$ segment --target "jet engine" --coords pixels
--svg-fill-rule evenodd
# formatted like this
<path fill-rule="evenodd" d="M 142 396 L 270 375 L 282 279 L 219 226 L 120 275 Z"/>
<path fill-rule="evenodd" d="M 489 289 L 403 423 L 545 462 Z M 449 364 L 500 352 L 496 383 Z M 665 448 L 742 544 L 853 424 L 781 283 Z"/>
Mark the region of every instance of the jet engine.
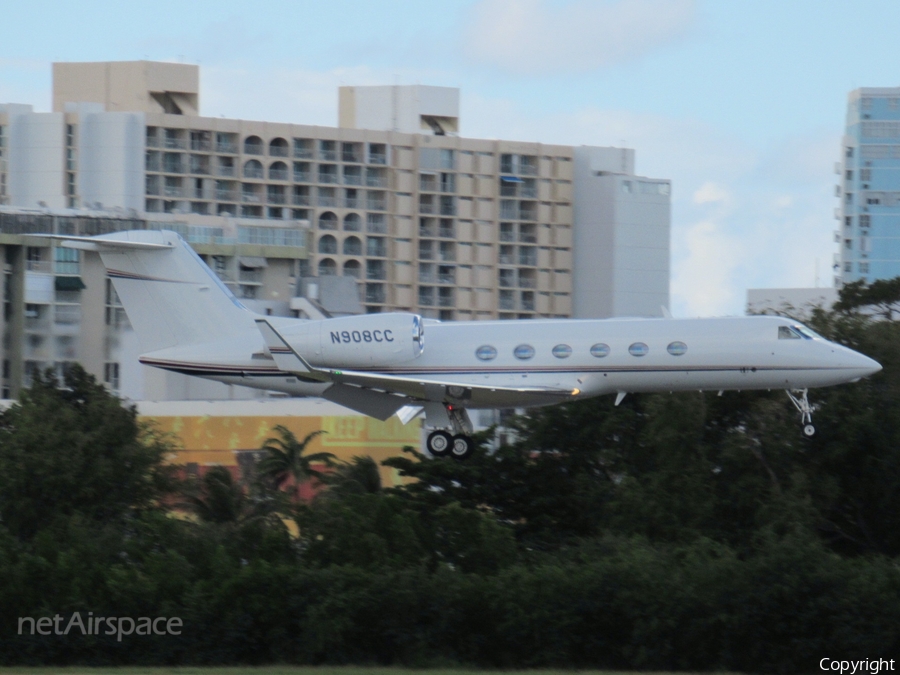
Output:
<path fill-rule="evenodd" d="M 303 322 L 282 334 L 292 348 L 313 366 L 333 368 L 364 368 L 405 363 L 420 356 L 424 348 L 424 323 L 419 315 L 404 313 L 382 313 Z"/>

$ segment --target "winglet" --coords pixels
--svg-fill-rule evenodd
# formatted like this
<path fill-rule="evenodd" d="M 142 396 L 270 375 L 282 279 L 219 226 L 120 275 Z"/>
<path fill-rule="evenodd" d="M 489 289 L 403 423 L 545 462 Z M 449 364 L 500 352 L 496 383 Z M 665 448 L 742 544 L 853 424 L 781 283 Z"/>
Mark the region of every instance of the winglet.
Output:
<path fill-rule="evenodd" d="M 330 381 L 329 377 L 321 371 L 310 366 L 271 325 L 266 319 L 256 319 L 255 322 L 269 351 L 272 355 L 278 368 L 284 371 L 299 374 L 322 381 Z"/>

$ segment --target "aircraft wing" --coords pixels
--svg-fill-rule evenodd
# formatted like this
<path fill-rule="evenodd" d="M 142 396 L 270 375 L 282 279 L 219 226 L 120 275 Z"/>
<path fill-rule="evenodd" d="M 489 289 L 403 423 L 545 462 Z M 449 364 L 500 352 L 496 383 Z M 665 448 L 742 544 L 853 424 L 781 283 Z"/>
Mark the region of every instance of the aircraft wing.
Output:
<path fill-rule="evenodd" d="M 373 414 L 346 403 L 358 396 L 361 404 L 369 408 L 361 399 L 371 400 L 371 407 L 378 408 L 381 414 L 396 405 L 388 416 L 410 402 L 408 398 L 420 401 L 452 399 L 463 401 L 477 395 L 479 399 L 488 402 L 496 395 L 520 394 L 524 399 L 532 395 L 567 397 L 579 393 L 575 390 L 566 388 L 505 386 L 493 384 L 474 384 L 429 376 L 391 375 L 382 373 L 314 367 L 298 354 L 271 324 L 265 319 L 259 318 L 256 322 L 269 350 L 280 369 L 308 378 L 334 382 L 334 396 L 340 394 L 341 400 L 336 402 L 368 414 Z M 388 397 L 383 406 L 378 403 L 379 399 L 372 395 L 380 395 Z M 330 398 L 327 391 L 324 398 Z"/>

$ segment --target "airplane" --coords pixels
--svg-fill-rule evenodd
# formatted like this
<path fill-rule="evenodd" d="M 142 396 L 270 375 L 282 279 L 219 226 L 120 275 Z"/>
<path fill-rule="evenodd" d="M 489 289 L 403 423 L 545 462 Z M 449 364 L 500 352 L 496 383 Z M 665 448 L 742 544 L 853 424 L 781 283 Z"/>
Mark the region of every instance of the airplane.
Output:
<path fill-rule="evenodd" d="M 880 364 L 858 352 L 827 340 L 795 320 L 774 316 L 680 319 L 521 320 L 440 322 L 408 312 L 381 313 L 316 320 L 258 315 L 246 308 L 176 232 L 162 230 L 135 230 L 88 237 L 49 235 L 64 246 L 98 252 L 141 344 L 140 363 L 174 372 L 299 396 L 319 396 L 382 421 L 396 415 L 405 424 L 421 414 L 429 432 L 425 446 L 432 456 L 465 459 L 475 450 L 468 410 L 545 406 L 615 393 L 617 406 L 628 393 L 784 389 L 797 409 L 805 436 L 815 435 L 807 389 L 857 381 L 881 370 Z"/>

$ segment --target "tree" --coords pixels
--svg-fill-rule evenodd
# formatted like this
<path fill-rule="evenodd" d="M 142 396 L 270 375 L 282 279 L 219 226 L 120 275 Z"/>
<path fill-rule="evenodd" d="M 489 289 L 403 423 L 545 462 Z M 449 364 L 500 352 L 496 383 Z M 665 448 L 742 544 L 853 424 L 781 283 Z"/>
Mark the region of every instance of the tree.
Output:
<path fill-rule="evenodd" d="M 269 516 L 275 509 L 274 500 L 265 496 L 251 493 L 240 483 L 234 480 L 232 473 L 227 467 L 217 465 L 209 468 L 201 479 L 187 491 L 185 506 L 203 522 L 241 524 Z"/>
<path fill-rule="evenodd" d="M 320 430 L 312 432 L 301 441 L 297 439 L 293 432 L 280 424 L 274 428 L 279 437 L 266 439 L 261 449 L 267 454 L 257 464 L 257 471 L 261 480 L 270 484 L 280 490 L 291 481 L 295 497 L 300 484 L 313 478 L 319 478 L 323 473 L 313 467 L 313 464 L 323 464 L 331 466 L 335 457 L 332 453 L 326 452 L 313 453 L 308 455 L 304 454 L 309 443 L 316 437 L 325 432 Z"/>
<path fill-rule="evenodd" d="M 834 306 L 835 310 L 841 312 L 853 312 L 861 308 L 872 307 L 876 309 L 879 314 L 889 321 L 893 320 L 893 313 L 900 310 L 900 276 L 892 279 L 878 279 L 869 284 L 862 280 L 858 280 L 844 285 L 839 292 L 839 299 Z"/>
<path fill-rule="evenodd" d="M 164 457 L 174 451 L 170 442 L 138 422 L 135 407 L 122 407 L 121 401 L 76 364 L 66 371 L 62 387 L 52 372 L 36 373 L 31 387 L 22 394 L 21 400 L 0 414 L 0 519 L 15 536 L 27 539 L 52 521 L 77 515 L 83 520 L 101 523 L 121 519 L 132 513 L 157 507 L 173 487 L 171 467 L 164 464 Z"/>
<path fill-rule="evenodd" d="M 321 480 L 329 487 L 323 496 L 335 496 L 339 497 L 351 494 L 378 494 L 382 488 L 380 472 L 377 464 L 374 459 L 368 456 L 354 456 L 349 463 L 344 461 L 338 464 L 333 472 L 321 476 Z"/>

